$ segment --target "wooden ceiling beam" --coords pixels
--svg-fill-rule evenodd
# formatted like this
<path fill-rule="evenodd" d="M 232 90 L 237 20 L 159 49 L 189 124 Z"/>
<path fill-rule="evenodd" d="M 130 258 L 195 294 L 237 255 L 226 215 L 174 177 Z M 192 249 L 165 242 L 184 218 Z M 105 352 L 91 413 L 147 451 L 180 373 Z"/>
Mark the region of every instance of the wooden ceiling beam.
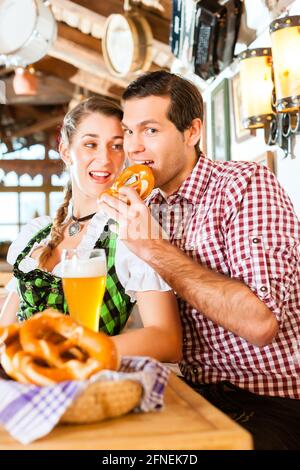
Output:
<path fill-rule="evenodd" d="M 9 67 L 1 66 L 0 69 L 0 77 L 3 76 L 4 76 L 8 75 L 14 71 L 14 68 L 13 67 Z"/>
<path fill-rule="evenodd" d="M 109 73 L 105 64 L 102 56 L 96 52 L 78 44 L 61 37 L 59 36 L 49 50 L 48 55 L 57 58 L 97 77 L 103 78 L 107 79 Z M 131 77 L 126 78 L 121 78 L 109 76 L 111 82 L 123 88 L 127 86 L 131 79 Z"/>
<path fill-rule="evenodd" d="M 154 38 L 163 43 L 168 43 L 169 39 L 169 33 L 171 13 L 171 0 L 162 0 L 158 1 L 148 0 L 143 0 L 137 1 L 131 0 L 131 5 L 138 8 L 150 24 Z M 91 0 L 76 0 L 76 3 L 102 16 L 107 17 L 113 13 L 124 13 L 124 0 L 111 0 L 107 1 Z M 163 8 L 148 8 L 151 4 L 159 6 Z"/>
<path fill-rule="evenodd" d="M 4 80 L 6 91 L 6 103 L 9 105 L 19 105 L 23 104 L 38 105 L 61 105 L 67 103 L 72 98 L 74 91 L 74 85 L 68 81 L 60 79 L 60 78 L 54 75 L 37 75 L 37 91 L 36 95 L 16 94 L 13 87 L 13 76 L 6 77 Z"/>
<path fill-rule="evenodd" d="M 131 0 L 133 7 L 134 5 L 141 6 L 142 6 L 143 10 L 150 11 L 155 14 L 156 14 L 165 19 L 166 19 L 169 24 L 172 13 L 172 0 Z"/>
<path fill-rule="evenodd" d="M 95 38 L 99 39 L 103 37 L 104 29 L 106 18 L 91 10 L 88 5 L 85 7 L 74 2 L 69 0 L 51 0 L 51 5 L 53 13 L 57 21 L 63 22 L 73 28 L 80 30 L 82 33 L 89 34 Z"/>
<path fill-rule="evenodd" d="M 11 160 L 1 160 L 1 167 L 5 173 L 10 173 L 8 172 L 14 171 L 20 176 L 24 174 L 29 174 L 32 178 L 39 174 L 46 175 L 60 175 L 64 170 L 63 164 L 61 160 L 40 159 L 32 160 L 25 160 L 21 158 L 15 158 Z"/>
<path fill-rule="evenodd" d="M 84 45 L 95 50 L 99 49 L 99 55 L 101 52 L 101 45 L 97 43 L 93 43 L 87 38 L 90 36 L 97 39 L 103 38 L 105 29 L 105 24 L 107 17 L 113 12 L 118 13 L 123 13 L 123 2 L 109 1 L 110 2 L 95 1 L 97 2 L 79 0 L 81 1 L 76 3 L 66 0 L 52 0 L 51 2 L 54 15 L 57 21 L 66 23 L 67 25 L 80 31 L 86 35 L 90 35 L 84 40 L 91 42 Z M 169 33 L 169 20 L 161 18 L 160 16 L 142 10 L 141 13 L 145 15 L 149 21 L 154 36 L 153 47 L 153 62 L 160 67 L 165 68 L 170 68 L 174 58 L 172 54 L 168 43 Z M 74 42 L 84 44 L 79 40 L 79 36 L 75 37 L 73 32 L 73 38 L 67 37 Z M 64 36 L 63 29 L 59 26 L 61 36 Z M 163 30 L 163 38 L 159 36 Z M 152 19 L 151 22 L 148 18 L 149 14 Z"/>
<path fill-rule="evenodd" d="M 49 75 L 53 75 L 67 81 L 76 73 L 78 69 L 70 64 L 55 58 L 47 55 L 39 61 L 34 64 L 34 68 L 39 71 L 45 74 Z"/>
<path fill-rule="evenodd" d="M 80 45 L 88 48 L 102 55 L 101 39 L 96 38 L 89 34 L 85 34 L 78 29 L 76 29 L 66 24 L 61 22 L 57 22 L 58 30 L 58 36 L 64 38 Z"/>
<path fill-rule="evenodd" d="M 21 105 L 19 105 L 15 107 L 14 106 L 14 111 L 15 119 L 19 122 L 24 122 L 25 119 L 31 117 L 35 120 L 38 121 L 42 121 L 48 118 L 49 118 L 49 110 L 47 111 L 41 107 L 40 106 L 36 106 L 25 104 Z M 58 115 L 60 112 L 64 112 L 59 109 L 57 109 L 57 113 Z"/>
<path fill-rule="evenodd" d="M 58 114 L 60 115 L 53 116 L 44 120 L 31 125 L 21 129 L 15 130 L 16 131 L 12 130 L 11 131 L 7 130 L 6 134 L 9 135 L 10 138 L 15 137 L 24 137 L 29 136 L 37 132 L 38 132 L 57 126 L 62 123 L 64 116 L 64 114 Z"/>
<path fill-rule="evenodd" d="M 98 94 L 110 97 L 111 98 L 120 101 L 124 90 L 124 88 L 112 83 L 110 79 L 96 76 L 95 75 L 83 70 L 79 70 L 71 79 L 70 77 L 70 82 L 74 84 L 83 88 L 86 88 L 92 92 Z"/>

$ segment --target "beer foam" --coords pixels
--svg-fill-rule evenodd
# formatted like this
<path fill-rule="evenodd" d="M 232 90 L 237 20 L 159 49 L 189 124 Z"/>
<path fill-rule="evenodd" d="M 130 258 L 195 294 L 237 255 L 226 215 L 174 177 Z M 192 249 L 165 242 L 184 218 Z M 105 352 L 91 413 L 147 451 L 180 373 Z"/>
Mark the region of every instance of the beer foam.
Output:
<path fill-rule="evenodd" d="M 62 278 L 84 278 L 104 276 L 106 275 L 106 263 L 104 259 L 99 258 L 79 259 L 75 256 L 72 259 L 64 260 L 62 267 Z"/>

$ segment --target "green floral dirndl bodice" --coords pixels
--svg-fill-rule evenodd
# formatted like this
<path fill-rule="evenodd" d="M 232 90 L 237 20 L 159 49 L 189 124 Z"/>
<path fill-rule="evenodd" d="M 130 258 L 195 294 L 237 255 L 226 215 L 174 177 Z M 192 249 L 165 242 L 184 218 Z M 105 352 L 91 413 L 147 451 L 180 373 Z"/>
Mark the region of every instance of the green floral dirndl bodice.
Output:
<path fill-rule="evenodd" d="M 13 270 L 14 275 L 18 282 L 18 287 L 20 299 L 20 307 L 17 315 L 20 322 L 27 319 L 31 316 L 50 307 L 58 310 L 63 313 L 68 314 L 68 308 L 63 291 L 61 278 L 37 268 L 27 273 L 22 272 L 19 268 L 19 264 L 30 252 L 35 243 L 39 243 L 49 235 L 52 225 L 53 224 L 49 224 L 35 235 L 29 242 L 17 258 Z M 109 229 L 109 222 L 105 227 L 103 233 L 93 247 L 105 249 L 107 260 L 107 274 L 106 289 L 101 310 L 99 325 L 99 330 L 107 334 L 112 335 L 118 334 L 124 327 L 130 315 L 134 304 L 130 300 L 118 278 L 115 267 L 115 259 L 117 235 Z"/>

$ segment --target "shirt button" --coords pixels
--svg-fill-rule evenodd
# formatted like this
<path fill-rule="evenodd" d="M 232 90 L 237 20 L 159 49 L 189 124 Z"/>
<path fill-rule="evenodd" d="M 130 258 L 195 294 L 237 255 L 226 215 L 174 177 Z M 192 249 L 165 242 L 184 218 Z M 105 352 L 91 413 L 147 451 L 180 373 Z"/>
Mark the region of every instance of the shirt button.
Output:
<path fill-rule="evenodd" d="M 267 291 L 267 287 L 266 286 L 262 286 L 260 289 L 261 292 L 266 292 Z"/>
<path fill-rule="evenodd" d="M 193 368 L 193 371 L 196 375 L 198 373 L 198 369 L 197 368 Z"/>
<path fill-rule="evenodd" d="M 184 344 L 185 343 L 187 342 L 187 338 L 185 336 L 183 339 Z"/>
<path fill-rule="evenodd" d="M 256 244 L 260 242 L 259 238 L 256 237 L 252 239 L 252 242 Z"/>

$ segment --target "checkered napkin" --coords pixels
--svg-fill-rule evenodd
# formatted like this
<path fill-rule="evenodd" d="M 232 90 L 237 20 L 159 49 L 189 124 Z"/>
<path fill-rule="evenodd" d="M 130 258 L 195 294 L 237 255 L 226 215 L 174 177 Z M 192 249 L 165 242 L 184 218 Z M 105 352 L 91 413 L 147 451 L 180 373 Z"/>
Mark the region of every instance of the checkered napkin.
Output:
<path fill-rule="evenodd" d="M 90 379 L 86 381 L 70 381 L 58 383 L 54 386 L 42 387 L 31 385 L 26 385 L 10 380 L 0 379 L 0 424 L 17 440 L 23 444 L 27 444 L 49 433 L 59 421 L 61 417 L 77 395 L 84 391 L 90 382 L 103 381 L 135 380 L 143 386 L 143 395 L 139 405 L 133 411 L 148 411 L 159 410 L 163 405 L 163 393 L 168 380 L 169 370 L 159 362 L 147 357 L 133 357 L 127 356 L 122 358 L 120 370 L 116 372 L 104 370 L 96 374 Z"/>

